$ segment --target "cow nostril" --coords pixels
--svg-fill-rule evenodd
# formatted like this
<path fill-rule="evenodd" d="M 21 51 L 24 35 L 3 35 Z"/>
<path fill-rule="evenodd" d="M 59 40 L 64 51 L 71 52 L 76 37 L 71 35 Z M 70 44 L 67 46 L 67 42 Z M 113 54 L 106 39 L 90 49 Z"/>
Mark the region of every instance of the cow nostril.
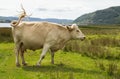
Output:
<path fill-rule="evenodd" d="M 85 40 L 86 37 L 83 37 L 82 40 Z"/>
<path fill-rule="evenodd" d="M 82 37 L 81 39 L 82 41 L 86 39 L 86 37 Z"/>
<path fill-rule="evenodd" d="M 86 37 L 83 37 L 83 39 L 86 39 Z"/>

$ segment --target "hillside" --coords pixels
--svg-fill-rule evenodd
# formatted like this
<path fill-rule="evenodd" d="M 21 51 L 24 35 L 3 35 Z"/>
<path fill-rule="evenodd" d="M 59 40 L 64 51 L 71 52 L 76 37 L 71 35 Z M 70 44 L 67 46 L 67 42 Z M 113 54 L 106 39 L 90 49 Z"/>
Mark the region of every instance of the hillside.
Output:
<path fill-rule="evenodd" d="M 62 19 L 50 18 L 43 19 L 39 18 L 29 17 L 30 18 L 26 18 L 23 20 L 32 21 L 45 21 L 58 23 L 63 24 L 68 24 L 72 22 L 73 20 L 66 19 Z M 15 17 L 6 17 L 0 16 L 0 23 L 9 23 L 13 20 L 17 20 L 19 18 Z"/>
<path fill-rule="evenodd" d="M 85 24 L 120 24 L 120 6 L 115 6 L 117 7 L 111 7 L 103 10 L 99 10 L 91 13 L 85 14 L 81 16 L 74 20 L 74 23 L 85 25 L 83 24 L 87 25 Z"/>

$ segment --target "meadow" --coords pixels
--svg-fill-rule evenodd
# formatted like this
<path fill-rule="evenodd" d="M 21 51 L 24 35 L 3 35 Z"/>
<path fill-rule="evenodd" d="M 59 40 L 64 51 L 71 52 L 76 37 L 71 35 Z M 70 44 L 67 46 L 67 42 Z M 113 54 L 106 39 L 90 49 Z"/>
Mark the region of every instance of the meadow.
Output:
<path fill-rule="evenodd" d="M 42 63 L 41 67 L 34 66 L 39 58 L 39 56 L 41 52 L 41 50 L 31 51 L 32 50 L 27 50 L 27 52 L 25 54 L 25 58 L 28 63 L 28 66 L 15 67 L 15 63 L 14 44 L 12 39 L 11 30 L 10 28 L 0 28 L 0 79 L 120 79 L 120 25 L 90 25 L 88 26 L 80 26 L 80 28 L 87 38 L 83 41 L 77 40 L 73 40 L 67 43 L 64 49 L 57 51 L 55 55 L 55 63 L 53 66 L 50 62 L 51 57 L 49 51 L 47 54 L 45 58 L 42 62 Z"/>

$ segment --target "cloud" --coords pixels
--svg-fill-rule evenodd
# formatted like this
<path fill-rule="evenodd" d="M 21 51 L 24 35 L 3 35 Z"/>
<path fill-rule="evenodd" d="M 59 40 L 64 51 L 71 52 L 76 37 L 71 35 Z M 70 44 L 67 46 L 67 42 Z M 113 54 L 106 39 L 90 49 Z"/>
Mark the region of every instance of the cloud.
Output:
<path fill-rule="evenodd" d="M 8 10 L 5 8 L 0 8 L 0 10 Z"/>
<path fill-rule="evenodd" d="M 53 9 L 53 11 L 58 12 L 66 12 L 73 11 L 69 8 L 64 8 L 62 9 Z"/>
<path fill-rule="evenodd" d="M 56 8 L 52 9 L 48 8 L 37 8 L 37 11 L 41 11 L 45 12 L 43 11 L 55 12 L 68 12 L 73 10 L 69 8 Z"/>
<path fill-rule="evenodd" d="M 48 11 L 48 9 L 46 8 L 37 8 L 38 11 Z"/>

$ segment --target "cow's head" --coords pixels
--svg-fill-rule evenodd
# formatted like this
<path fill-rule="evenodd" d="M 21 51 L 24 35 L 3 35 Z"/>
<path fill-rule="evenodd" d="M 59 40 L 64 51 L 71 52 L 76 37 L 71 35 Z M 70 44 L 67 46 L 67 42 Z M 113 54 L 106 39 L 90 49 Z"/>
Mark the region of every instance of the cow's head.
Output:
<path fill-rule="evenodd" d="M 72 24 L 71 26 L 67 26 L 67 28 L 69 31 L 72 38 L 73 39 L 79 39 L 84 40 L 85 38 L 85 36 L 81 31 L 76 24 Z"/>

